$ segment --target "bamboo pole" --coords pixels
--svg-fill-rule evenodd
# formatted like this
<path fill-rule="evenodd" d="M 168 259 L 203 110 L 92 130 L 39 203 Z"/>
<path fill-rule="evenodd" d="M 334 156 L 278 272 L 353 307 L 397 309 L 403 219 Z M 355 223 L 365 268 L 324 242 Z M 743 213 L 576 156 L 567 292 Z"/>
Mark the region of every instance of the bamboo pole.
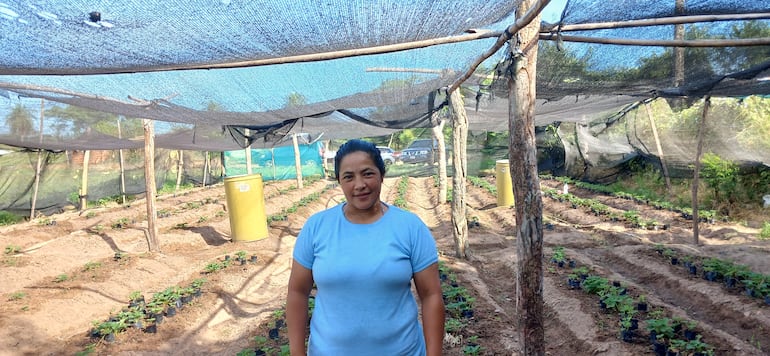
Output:
<path fill-rule="evenodd" d="M 160 246 L 158 238 L 156 203 L 156 187 L 154 163 L 155 156 L 154 149 L 154 125 L 152 120 L 147 119 L 143 119 L 144 136 L 145 144 L 144 151 L 146 198 L 148 228 L 147 233 L 149 252 L 160 252 Z"/>
<path fill-rule="evenodd" d="M 37 153 L 37 159 L 35 173 L 34 183 L 33 194 L 31 202 L 30 217 L 30 221 L 35 218 L 36 202 L 38 194 L 40 178 L 42 162 L 42 149 L 39 149 Z M 43 133 L 44 111 L 44 100 L 41 98 L 40 107 L 39 132 L 39 143 L 42 144 L 43 137 Z"/>
<path fill-rule="evenodd" d="M 208 178 L 209 164 L 209 151 L 204 151 L 204 159 L 203 176 L 202 187 L 206 187 Z"/>
<path fill-rule="evenodd" d="M 301 157 L 298 144 L 297 134 L 295 132 L 292 136 L 292 140 L 294 148 L 295 164 L 297 188 L 302 190 L 303 186 L 302 172 L 301 163 Z"/>
<path fill-rule="evenodd" d="M 61 69 L 55 70 L 31 68 L 0 68 L 0 75 L 67 75 L 131 73 L 165 71 L 252 67 L 279 64 L 310 62 L 394 52 L 429 47 L 439 45 L 472 41 L 503 36 L 504 31 L 474 31 L 468 34 L 371 47 L 283 57 L 221 63 L 213 64 L 173 65 L 126 69 L 103 69 L 99 68 L 83 69 Z M 665 18 L 645 19 L 626 21 L 563 25 L 559 26 L 560 32 L 571 31 L 599 30 L 611 28 L 655 26 L 682 23 L 691 23 L 769 19 L 770 13 L 766 12 L 759 13 L 715 15 L 677 16 Z M 551 24 L 541 29 L 540 40 L 556 40 L 553 30 L 557 26 Z M 746 41 L 734 40 L 730 41 L 714 42 L 716 47 L 726 46 L 761 45 L 768 44 L 750 44 Z M 545 1 L 542 6 L 534 7 L 538 14 L 549 1 Z M 561 37 L 564 42 L 572 41 L 567 37 Z M 474 72 L 479 63 L 471 67 Z M 527 19 L 527 14 L 521 19 Z"/>
<path fill-rule="evenodd" d="M 662 170 L 665 180 L 667 196 L 669 196 L 672 192 L 671 180 L 669 175 L 665 158 L 660 141 L 658 133 L 654 119 L 650 108 L 649 103 L 645 103 L 644 105 L 651 127 L 656 146 L 657 152 L 661 165 Z"/>
<path fill-rule="evenodd" d="M 120 189 L 122 204 L 126 204 L 126 192 L 125 175 L 125 171 L 123 150 L 119 148 L 118 152 L 119 156 L 120 184 Z M 122 140 L 122 136 L 120 118 L 118 118 L 117 121 L 118 138 Z"/>
<path fill-rule="evenodd" d="M 452 178 L 453 184 L 452 197 L 452 213 L 451 217 L 453 229 L 453 234 L 455 246 L 455 257 L 467 259 L 468 237 L 468 224 L 466 215 L 467 211 L 466 200 L 467 159 L 466 152 L 467 148 L 468 120 L 463 101 L 463 97 L 458 90 L 449 94 L 451 108 L 453 112 L 453 154 L 452 156 L 454 171 Z"/>
<path fill-rule="evenodd" d="M 668 25 L 686 24 L 708 22 L 734 21 L 767 19 L 770 18 L 770 12 L 762 12 L 760 13 L 732 14 L 714 15 L 695 15 L 675 16 L 659 18 L 630 20 L 626 21 L 603 22 L 595 23 L 573 24 L 556 25 L 550 24 L 544 24 L 541 28 L 540 32 L 551 32 L 558 27 L 559 32 L 576 31 L 583 31 L 624 28 L 637 27 L 644 27 Z M 677 13 L 682 13 L 677 10 Z"/>
<path fill-rule="evenodd" d="M 79 192 L 80 206 L 80 210 L 81 212 L 87 209 L 88 189 L 88 175 L 90 156 L 90 150 L 85 150 L 84 153 L 83 168 L 81 176 L 81 187 Z"/>
<path fill-rule="evenodd" d="M 710 106 L 710 100 L 711 98 L 708 94 L 704 99 L 704 106 L 698 128 L 697 147 L 694 165 L 694 179 L 692 189 L 693 233 L 693 243 L 698 246 L 699 242 L 699 221 L 698 194 L 699 178 L 701 163 L 700 161 L 702 152 L 703 141 L 703 137 L 705 134 L 706 120 Z"/>
<path fill-rule="evenodd" d="M 537 153 L 535 130 L 535 116 L 536 82 L 539 16 L 537 16 L 518 32 L 518 37 L 510 40 L 510 54 L 512 61 L 506 73 L 508 77 L 509 116 L 509 155 L 510 171 L 514 190 L 517 256 L 516 303 L 517 326 L 521 355 L 545 355 L 544 307 L 543 292 L 543 234 L 542 213 L 543 207 L 537 168 Z M 523 0 L 517 10 L 519 14 L 532 7 L 533 0 Z"/>
<path fill-rule="evenodd" d="M 246 164 L 246 174 L 251 175 L 252 173 L 252 162 L 251 151 L 251 147 L 252 146 L 248 145 L 244 149 L 245 158 Z M 245 134 L 246 137 L 250 136 L 250 131 L 248 128 L 244 130 Z M 248 139 L 247 137 L 246 139 L 246 143 L 248 143 Z"/>
<path fill-rule="evenodd" d="M 734 47 L 765 46 L 770 45 L 770 37 L 766 37 L 746 39 L 726 39 L 722 40 L 716 39 L 684 40 L 660 40 L 638 39 L 605 38 L 581 36 L 561 35 L 560 40 L 567 42 L 589 43 L 619 45 L 634 46 L 649 46 L 672 47 L 696 47 L 700 48 L 707 47 Z M 555 40 L 552 34 L 540 34 L 540 40 Z"/>
<path fill-rule="evenodd" d="M 183 150 L 178 150 L 177 170 L 176 175 L 176 181 L 174 193 L 176 195 L 180 188 L 181 184 L 181 179 L 182 181 L 184 162 L 183 164 L 184 157 Z"/>

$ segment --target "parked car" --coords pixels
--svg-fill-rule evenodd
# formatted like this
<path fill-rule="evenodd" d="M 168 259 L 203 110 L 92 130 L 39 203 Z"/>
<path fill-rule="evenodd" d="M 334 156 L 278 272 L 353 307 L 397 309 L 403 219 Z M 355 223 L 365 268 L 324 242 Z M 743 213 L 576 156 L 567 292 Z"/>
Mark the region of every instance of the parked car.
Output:
<path fill-rule="evenodd" d="M 438 161 L 439 157 L 438 152 L 438 141 L 431 139 L 420 139 L 412 142 L 406 149 L 402 150 L 399 157 L 402 162 L 407 163 L 430 163 L 432 164 Z M 447 146 L 444 148 L 448 151 L 451 149 Z"/>
<path fill-rule="evenodd" d="M 392 148 L 383 146 L 377 146 L 380 152 L 384 162 L 386 166 L 389 165 L 393 164 L 397 162 L 397 158 L 395 156 L 395 152 Z"/>

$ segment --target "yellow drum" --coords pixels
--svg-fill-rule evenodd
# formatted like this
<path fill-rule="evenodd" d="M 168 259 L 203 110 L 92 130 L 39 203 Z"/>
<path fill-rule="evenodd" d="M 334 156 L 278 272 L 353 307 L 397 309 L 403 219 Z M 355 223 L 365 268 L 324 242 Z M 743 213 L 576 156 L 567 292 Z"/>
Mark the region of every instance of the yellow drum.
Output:
<path fill-rule="evenodd" d="M 263 182 L 261 174 L 252 174 L 232 177 L 225 177 L 224 182 L 227 205 L 231 230 L 231 237 L 233 241 L 251 241 L 260 240 L 268 237 L 267 223 L 267 219 L 264 207 Z"/>
<path fill-rule="evenodd" d="M 508 160 L 497 160 L 495 169 L 496 175 L 497 201 L 497 206 L 514 206 L 514 198 L 512 185 L 512 181 L 510 173 L 510 165 Z"/>

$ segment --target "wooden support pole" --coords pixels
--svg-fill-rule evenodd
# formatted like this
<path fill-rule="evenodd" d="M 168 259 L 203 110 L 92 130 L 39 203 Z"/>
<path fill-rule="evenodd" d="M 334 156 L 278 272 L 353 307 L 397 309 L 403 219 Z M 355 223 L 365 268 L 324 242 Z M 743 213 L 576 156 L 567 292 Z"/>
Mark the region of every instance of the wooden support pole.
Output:
<path fill-rule="evenodd" d="M 246 145 L 248 146 L 244 148 L 244 152 L 246 164 L 246 173 L 247 175 L 251 175 L 253 171 L 252 168 L 252 150 L 250 145 Z M 250 131 L 247 127 L 244 131 L 246 136 L 248 137 L 250 135 Z M 247 142 L 248 144 L 248 138 L 247 140 L 246 144 Z"/>
<path fill-rule="evenodd" d="M 43 150 L 39 149 L 37 153 L 37 158 L 34 181 L 33 194 L 31 202 L 30 217 L 30 221 L 35 218 L 36 203 L 39 187 L 40 177 L 42 166 L 42 158 Z M 39 132 L 39 143 L 42 144 L 43 135 L 44 109 L 44 100 L 41 98 L 40 107 Z"/>
<path fill-rule="evenodd" d="M 120 183 L 120 189 L 122 205 L 126 203 L 126 193 L 125 174 L 124 159 L 123 150 L 119 148 L 118 152 L 119 156 Z M 118 118 L 117 121 L 118 138 L 122 140 L 122 136 L 120 118 Z"/>
<path fill-rule="evenodd" d="M 83 211 L 87 209 L 88 189 L 88 175 L 90 156 L 90 150 L 85 150 L 84 152 L 83 167 L 81 177 L 81 187 L 79 191 L 79 196 L 80 204 L 79 211 Z"/>
<path fill-rule="evenodd" d="M 303 188 L 303 181 L 301 163 L 301 157 L 299 149 L 298 141 L 296 133 L 292 134 L 292 139 L 294 148 L 295 164 L 296 176 L 297 186 L 298 190 Z"/>
<path fill-rule="evenodd" d="M 450 100 L 450 104 L 453 114 L 452 125 L 453 123 L 453 153 L 452 157 L 454 172 L 452 178 L 453 184 L 452 197 L 452 213 L 451 218 L 453 229 L 453 234 L 455 245 L 455 256 L 459 258 L 467 258 L 468 238 L 468 226 L 466 214 L 467 209 L 466 204 L 466 197 L 467 161 L 466 150 L 468 130 L 468 119 L 460 91 L 454 91 L 449 94 Z"/>
<path fill-rule="evenodd" d="M 203 176 L 202 187 L 206 187 L 208 178 L 209 168 L 209 151 L 204 151 L 204 159 Z"/>
<path fill-rule="evenodd" d="M 439 204 L 445 204 L 447 200 L 446 198 L 447 192 L 447 169 L 446 146 L 443 134 L 444 122 L 442 119 L 438 124 L 432 128 L 433 139 L 437 140 L 438 168 L 439 192 L 438 200 Z M 433 116 L 437 116 L 436 112 Z"/>
<path fill-rule="evenodd" d="M 704 99 L 704 105 L 700 121 L 698 126 L 696 155 L 694 163 L 694 176 L 692 188 L 693 234 L 693 243 L 697 246 L 699 243 L 699 220 L 698 195 L 699 177 L 701 164 L 700 160 L 702 155 L 703 137 L 705 134 L 706 120 L 710 106 L 710 96 L 706 96 Z"/>
<path fill-rule="evenodd" d="M 154 124 L 152 120 L 147 119 L 143 119 L 144 136 L 145 142 L 144 151 L 146 198 L 148 228 L 147 233 L 149 252 L 160 252 L 160 246 L 158 236 L 156 205 L 156 187 L 154 163 L 155 156 L 154 149 Z"/>
<path fill-rule="evenodd" d="M 176 195 L 180 188 L 183 174 L 184 164 L 184 155 L 183 150 L 178 150 L 177 170 L 176 175 L 175 194 Z"/>
<path fill-rule="evenodd" d="M 660 161 L 663 174 L 665 179 L 666 189 L 666 197 L 670 196 L 672 192 L 671 180 L 668 172 L 667 165 L 660 141 L 653 115 L 648 103 L 645 103 L 644 105 L 651 127 L 651 128 L 656 145 L 657 153 Z"/>
<path fill-rule="evenodd" d="M 545 355 L 544 307 L 543 292 L 543 260 L 542 199 L 537 168 L 535 125 L 536 82 L 539 15 L 519 32 L 509 43 L 511 63 L 507 71 L 509 96 L 509 161 L 514 193 L 517 242 L 516 314 L 518 318 L 517 329 L 519 337 L 521 355 Z M 534 0 L 523 0 L 515 13 L 522 14 L 533 6 Z"/>

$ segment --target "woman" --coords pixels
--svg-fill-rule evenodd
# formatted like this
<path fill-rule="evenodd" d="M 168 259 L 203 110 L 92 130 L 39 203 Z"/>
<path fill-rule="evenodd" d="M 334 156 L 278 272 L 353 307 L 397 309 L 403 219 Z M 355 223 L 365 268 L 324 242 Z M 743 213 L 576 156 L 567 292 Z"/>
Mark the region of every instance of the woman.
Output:
<path fill-rule="evenodd" d="M 360 140 L 350 140 L 338 149 L 335 159 L 335 175 L 345 195 L 346 202 L 311 216 L 302 229 L 295 244 L 287 300 L 287 317 L 291 356 L 305 355 L 306 327 L 308 323 L 308 300 L 314 283 L 317 288 L 307 351 L 308 355 L 441 355 L 444 330 L 444 308 L 438 272 L 438 257 L 435 241 L 426 225 L 414 214 L 380 201 L 380 194 L 385 172 L 385 165 L 375 144 Z M 411 290 L 412 279 L 419 295 L 422 309 L 422 326 L 418 319 L 418 307 Z"/>

